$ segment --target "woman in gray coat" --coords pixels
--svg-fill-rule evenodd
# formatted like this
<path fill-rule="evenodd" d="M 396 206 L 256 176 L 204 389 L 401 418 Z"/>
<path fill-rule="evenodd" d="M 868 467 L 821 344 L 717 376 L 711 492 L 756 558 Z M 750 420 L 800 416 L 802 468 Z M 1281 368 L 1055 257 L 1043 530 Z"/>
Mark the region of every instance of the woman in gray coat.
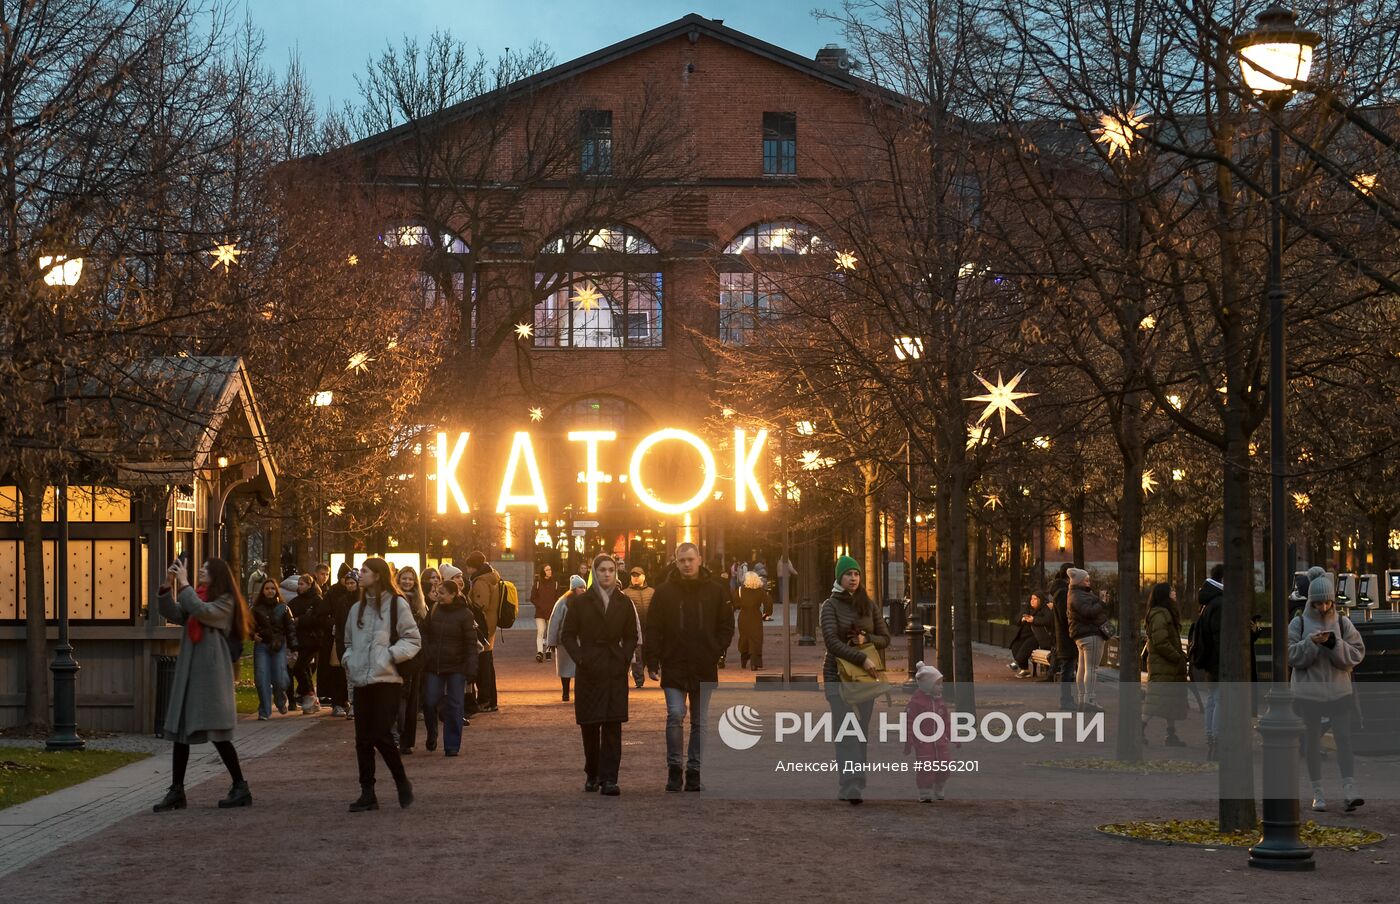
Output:
<path fill-rule="evenodd" d="M 576 675 L 576 665 L 561 644 L 561 633 L 569 604 L 573 599 L 588 591 L 585 578 L 575 575 L 570 578 L 569 590 L 558 598 L 551 612 L 551 617 L 547 630 L 546 641 L 547 647 L 553 650 L 557 673 L 561 681 L 562 701 L 569 702 L 571 681 Z"/>
<path fill-rule="evenodd" d="M 163 618 L 184 626 L 165 725 L 165 735 L 174 742 L 172 784 L 164 799 L 153 808 L 155 813 L 186 808 L 184 780 L 192 745 L 213 742 L 233 781 L 228 795 L 217 803 L 220 808 L 248 806 L 253 802 L 232 742 L 236 718 L 233 658 L 230 641 L 241 643 L 248 632 L 248 611 L 228 563 L 220 559 L 210 559 L 198 570 L 198 589 L 190 585 L 183 561 L 179 560 L 168 569 L 167 584 L 159 589 L 158 606 Z"/>

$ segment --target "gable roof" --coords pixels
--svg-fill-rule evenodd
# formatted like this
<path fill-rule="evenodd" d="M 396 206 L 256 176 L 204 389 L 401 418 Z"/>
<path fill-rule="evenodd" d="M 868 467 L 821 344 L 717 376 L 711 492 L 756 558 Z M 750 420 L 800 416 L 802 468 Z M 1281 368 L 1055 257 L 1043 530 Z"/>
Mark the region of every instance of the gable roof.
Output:
<path fill-rule="evenodd" d="M 866 80 L 726 26 L 721 19 L 708 19 L 694 12 L 674 21 L 561 64 L 482 95 L 463 101 L 435 115 L 435 125 L 447 125 L 465 118 L 512 95 L 556 84 L 654 46 L 683 36 L 708 37 L 788 67 L 803 74 L 842 89 L 864 93 L 898 105 L 908 103 L 908 98 Z M 362 139 L 347 146 L 341 150 L 359 153 L 371 152 L 390 144 L 413 128 L 413 123 L 406 123 L 391 129 Z"/>

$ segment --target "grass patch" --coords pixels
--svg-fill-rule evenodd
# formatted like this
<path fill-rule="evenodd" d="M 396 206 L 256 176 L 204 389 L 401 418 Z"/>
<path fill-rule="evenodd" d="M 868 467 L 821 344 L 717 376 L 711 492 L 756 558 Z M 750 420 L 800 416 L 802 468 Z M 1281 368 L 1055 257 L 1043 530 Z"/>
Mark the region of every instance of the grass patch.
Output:
<path fill-rule="evenodd" d="M 1098 830 L 1108 835 L 1171 844 L 1181 844 L 1212 847 L 1251 847 L 1259 841 L 1259 830 L 1221 833 L 1215 820 L 1204 819 L 1148 821 L 1099 825 Z M 1312 848 L 1357 851 L 1364 847 L 1380 843 L 1386 836 L 1380 833 L 1364 829 L 1321 825 L 1308 820 L 1300 827 L 1300 836 L 1303 843 Z"/>
<path fill-rule="evenodd" d="M 129 764 L 146 758 L 149 754 L 142 752 L 95 750 L 49 752 L 35 748 L 0 747 L 0 810 L 107 773 Z"/>
<path fill-rule="evenodd" d="M 1058 760 L 1050 760 L 1035 762 L 1030 765 L 1048 768 L 1081 771 L 1100 771 L 1130 774 L 1149 775 L 1206 773 L 1215 771 L 1217 767 L 1216 763 L 1173 760 L 1145 760 L 1135 763 L 1096 757 L 1084 757 Z"/>

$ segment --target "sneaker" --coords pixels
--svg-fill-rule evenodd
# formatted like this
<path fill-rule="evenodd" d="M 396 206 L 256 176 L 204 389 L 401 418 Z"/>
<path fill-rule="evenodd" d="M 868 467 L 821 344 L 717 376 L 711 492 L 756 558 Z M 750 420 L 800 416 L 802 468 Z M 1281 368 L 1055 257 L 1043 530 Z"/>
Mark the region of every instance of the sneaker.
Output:
<path fill-rule="evenodd" d="M 314 705 L 311 697 L 305 697 L 301 702 L 301 710 L 303 714 L 311 714 L 319 708 L 318 706 Z"/>
<path fill-rule="evenodd" d="M 604 783 L 600 789 L 600 794 L 604 796 L 620 796 L 620 789 L 617 783 L 608 782 L 610 783 Z"/>
<path fill-rule="evenodd" d="M 353 706 L 347 706 L 344 711 L 344 717 L 348 720 L 352 720 L 354 716 Z"/>
<path fill-rule="evenodd" d="M 1015 672 L 1017 677 L 1023 679 L 1030 678 L 1032 673 L 1027 669 L 1019 669 Z"/>
<path fill-rule="evenodd" d="M 269 715 L 258 714 L 257 719 L 259 721 L 267 721 L 271 720 Z"/>
<path fill-rule="evenodd" d="M 1313 811 L 1320 812 L 1326 812 L 1326 803 L 1322 788 L 1321 782 L 1313 782 L 1311 786 L 1312 788 L 1312 800 L 1311 807 Z"/>
<path fill-rule="evenodd" d="M 287 703 L 278 703 L 277 708 L 280 715 L 286 715 L 288 711 Z"/>
<path fill-rule="evenodd" d="M 1091 702 L 1087 702 L 1080 705 L 1079 711 L 1084 713 L 1097 714 L 1105 712 L 1104 709 L 1095 703 Z"/>
<path fill-rule="evenodd" d="M 342 717 L 346 715 L 346 711 L 342 706 L 337 705 L 332 708 L 332 715 L 335 717 Z"/>
<path fill-rule="evenodd" d="M 922 803 L 932 803 L 934 799 L 932 793 L 928 791 L 920 791 L 919 796 L 919 801 Z"/>
<path fill-rule="evenodd" d="M 553 651 L 547 649 L 544 655 L 545 661 L 553 661 Z"/>
<path fill-rule="evenodd" d="M 1364 805 L 1365 801 L 1358 793 L 1353 779 L 1347 779 L 1343 781 L 1343 795 L 1345 812 L 1352 812 Z"/>
<path fill-rule="evenodd" d="M 535 661 L 538 663 L 542 663 L 544 660 L 544 655 L 541 651 L 536 653 Z"/>
<path fill-rule="evenodd" d="M 1014 673 L 1019 673 L 1021 670 L 1017 664 L 1014 660 L 1007 663 L 1007 666 L 1010 671 Z"/>
<path fill-rule="evenodd" d="M 1165 741 L 1165 746 L 1183 748 L 1187 746 L 1185 742 L 1180 737 L 1173 733 L 1167 735 Z"/>

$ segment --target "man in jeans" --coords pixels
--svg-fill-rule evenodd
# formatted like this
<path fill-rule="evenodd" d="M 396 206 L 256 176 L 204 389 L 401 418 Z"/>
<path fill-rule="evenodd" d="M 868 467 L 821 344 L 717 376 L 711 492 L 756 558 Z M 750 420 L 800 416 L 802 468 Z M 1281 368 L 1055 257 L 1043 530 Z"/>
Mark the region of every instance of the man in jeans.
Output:
<path fill-rule="evenodd" d="M 647 669 L 654 681 L 659 678 L 667 705 L 667 792 L 681 792 L 684 765 L 684 791 L 701 792 L 700 772 L 710 697 L 718 679 L 718 662 L 730 644 L 734 631 L 734 614 L 726 587 L 712 578 L 709 570 L 702 567 L 699 548 L 693 543 L 681 543 L 676 550 L 677 575 L 656 589 L 647 618 L 644 646 Z M 683 744 L 687 701 L 690 707 L 690 734 L 688 752 Z"/>

